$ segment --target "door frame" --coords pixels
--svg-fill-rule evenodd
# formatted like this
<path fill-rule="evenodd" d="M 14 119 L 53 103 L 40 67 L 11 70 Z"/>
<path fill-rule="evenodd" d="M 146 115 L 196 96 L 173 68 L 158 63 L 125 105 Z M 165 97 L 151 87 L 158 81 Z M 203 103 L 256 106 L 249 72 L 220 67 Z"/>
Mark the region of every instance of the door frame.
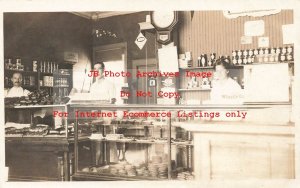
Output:
<path fill-rule="evenodd" d="M 127 71 L 128 63 L 127 63 L 128 61 L 127 56 L 128 58 L 127 46 L 127 42 L 123 42 L 121 43 L 117 43 L 105 45 L 101 45 L 95 46 L 93 48 L 93 52 L 92 67 L 91 67 L 92 69 L 95 63 L 95 56 L 96 52 L 103 51 L 109 51 L 117 49 L 121 49 L 123 50 L 124 58 L 124 69 L 125 73 Z M 126 82 L 124 83 L 128 82 L 128 80 L 126 76 L 124 80 Z"/>

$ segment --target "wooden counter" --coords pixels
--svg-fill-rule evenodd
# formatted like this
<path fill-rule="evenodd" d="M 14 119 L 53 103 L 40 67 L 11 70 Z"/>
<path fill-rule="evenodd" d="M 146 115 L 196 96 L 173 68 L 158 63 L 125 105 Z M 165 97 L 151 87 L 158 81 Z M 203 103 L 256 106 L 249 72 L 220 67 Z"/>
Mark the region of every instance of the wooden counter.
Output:
<path fill-rule="evenodd" d="M 70 172 L 70 165 L 69 161 L 70 155 L 73 151 L 73 144 L 65 138 L 43 138 L 27 137 L 29 138 L 21 137 L 7 137 L 5 140 L 5 148 L 6 166 L 9 167 L 9 175 L 8 177 L 9 181 L 60 181 L 69 180 Z"/>
<path fill-rule="evenodd" d="M 196 124 L 190 123 L 184 125 L 184 128 L 193 132 L 194 142 L 194 160 L 193 158 L 195 177 L 197 180 L 220 179 L 247 179 L 251 178 L 264 179 L 280 179 L 282 178 L 291 179 L 295 178 L 295 128 L 294 124 L 276 125 L 248 124 L 224 122 L 220 123 L 215 122 L 211 123 L 200 123 Z"/>

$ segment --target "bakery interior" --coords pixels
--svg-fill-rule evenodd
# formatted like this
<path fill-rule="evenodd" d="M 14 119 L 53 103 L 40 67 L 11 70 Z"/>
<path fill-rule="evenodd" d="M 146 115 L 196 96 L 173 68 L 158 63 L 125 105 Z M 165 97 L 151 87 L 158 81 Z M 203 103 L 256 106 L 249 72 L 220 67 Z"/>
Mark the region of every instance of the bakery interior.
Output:
<path fill-rule="evenodd" d="M 88 12 L 7 12 L 3 13 L 4 47 L 4 93 L 13 97 L 5 97 L 5 164 L 7 171 L 7 181 L 87 181 L 184 180 L 191 181 L 229 179 L 294 179 L 298 173 L 295 145 L 296 124 L 300 123 L 295 114 L 295 101 L 300 98 L 295 93 L 295 66 L 293 38 L 288 36 L 294 22 L 294 11 L 290 9 L 274 10 L 240 11 L 207 10 L 195 11 L 171 11 L 167 12 L 151 11 L 125 12 L 116 11 Z M 214 73 L 214 66 L 218 57 L 231 65 L 229 76 L 240 85 L 245 94 L 243 100 L 230 103 L 213 103 L 211 97 L 213 77 L 200 77 L 207 73 Z M 116 74 L 107 79 L 116 86 L 116 102 L 97 100 L 90 95 L 91 84 L 89 74 L 97 62 L 104 62 L 106 69 Z M 29 94 L 19 97 L 9 93 L 14 84 L 12 78 L 16 75 L 22 75 L 20 86 Z M 179 72 L 180 76 L 134 76 L 139 72 Z M 173 117 L 159 116 L 134 116 L 135 112 L 160 113 L 170 113 Z M 119 76 L 115 73 L 129 72 L 133 76 Z M 232 115 L 229 117 L 216 117 L 217 113 Z M 92 115 L 101 112 L 106 115 L 96 117 Z M 186 115 L 178 116 L 179 112 L 199 115 Z M 169 93 L 177 93 L 178 97 L 170 97 Z M 133 115 L 124 118 L 125 111 Z M 76 112 L 82 112 L 82 117 L 75 116 Z M 167 95 L 161 96 L 158 91 L 163 91 Z M 193 72 L 194 76 L 187 76 L 188 72 Z M 119 95 L 124 91 L 131 95 Z M 145 93 L 138 96 L 138 91 Z M 107 114 L 115 114 L 114 118 Z"/>

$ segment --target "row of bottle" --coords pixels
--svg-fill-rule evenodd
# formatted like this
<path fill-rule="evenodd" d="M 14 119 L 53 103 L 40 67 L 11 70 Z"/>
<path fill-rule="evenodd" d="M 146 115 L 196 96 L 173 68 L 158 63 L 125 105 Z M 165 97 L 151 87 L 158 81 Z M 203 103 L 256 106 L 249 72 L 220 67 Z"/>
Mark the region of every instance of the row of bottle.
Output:
<path fill-rule="evenodd" d="M 209 89 L 212 87 L 212 83 L 213 77 L 212 79 L 206 78 L 208 77 L 204 78 L 200 78 L 199 81 L 197 81 L 198 79 L 195 77 L 191 77 L 187 84 L 186 90 L 187 89 L 199 88 L 204 89 Z M 233 77 L 234 80 L 241 85 L 242 89 L 244 86 L 244 79 L 240 80 L 240 82 L 239 82 L 237 77 Z"/>
<path fill-rule="evenodd" d="M 14 63 L 12 58 L 6 58 L 5 61 L 4 65 L 6 70 L 13 70 L 24 71 L 26 68 L 26 71 L 30 71 L 31 69 L 31 67 L 23 65 L 22 63 L 22 59 L 20 58 L 16 58 Z M 40 63 L 39 72 L 46 73 L 52 73 L 57 70 L 58 70 L 58 64 L 54 62 L 45 61 L 41 61 Z M 32 70 L 33 72 L 37 72 L 38 70 L 38 62 L 37 60 L 33 60 L 32 63 Z"/>
<path fill-rule="evenodd" d="M 69 83 L 68 78 L 62 78 L 64 77 L 60 78 L 55 78 L 55 86 L 60 87 L 69 87 Z"/>
<path fill-rule="evenodd" d="M 216 60 L 216 53 L 211 53 L 209 57 L 209 59 L 207 54 L 202 54 L 198 57 L 197 62 L 197 66 L 200 67 L 209 67 L 214 65 Z"/>
<path fill-rule="evenodd" d="M 52 73 L 59 69 L 58 64 L 54 62 L 45 61 L 41 61 L 40 63 L 39 72 L 44 73 Z M 33 61 L 33 71 L 36 72 L 37 72 L 38 68 L 37 63 L 37 61 Z"/>
<path fill-rule="evenodd" d="M 53 76 L 43 76 L 43 80 L 40 80 L 40 86 L 54 87 L 53 86 Z"/>
<path fill-rule="evenodd" d="M 44 86 L 51 87 L 55 86 L 56 87 L 69 87 L 69 85 L 68 78 L 55 78 L 52 76 L 43 76 L 43 80 L 40 80 L 40 86 Z"/>
<path fill-rule="evenodd" d="M 236 50 L 232 51 L 232 55 L 233 57 L 238 56 L 240 57 L 243 56 L 262 55 L 279 54 L 285 54 L 283 55 L 289 54 L 293 54 L 294 48 L 293 50 L 293 46 L 289 46 L 285 47 L 269 48 L 267 48 L 252 49 L 240 50 Z"/>
<path fill-rule="evenodd" d="M 200 82 L 199 80 L 198 82 L 196 77 L 191 77 L 187 84 L 187 87 L 185 88 L 190 89 L 195 89 L 199 88 L 204 89 L 210 89 L 211 87 L 211 80 L 208 78 L 207 77 L 205 78 L 200 79 Z"/>
<path fill-rule="evenodd" d="M 5 64 L 5 69 L 10 70 L 15 70 L 24 71 L 24 65 L 22 63 L 20 58 L 17 58 L 14 64 L 13 61 L 11 58 L 7 58 L 9 59 L 5 59 L 5 62 L 4 66 Z"/>
<path fill-rule="evenodd" d="M 294 50 L 292 46 L 287 46 L 289 47 L 266 48 L 254 49 L 240 50 L 236 50 L 232 51 L 232 61 L 233 65 L 249 64 L 253 63 L 272 62 L 280 62 L 293 61 L 294 59 L 293 55 Z"/>

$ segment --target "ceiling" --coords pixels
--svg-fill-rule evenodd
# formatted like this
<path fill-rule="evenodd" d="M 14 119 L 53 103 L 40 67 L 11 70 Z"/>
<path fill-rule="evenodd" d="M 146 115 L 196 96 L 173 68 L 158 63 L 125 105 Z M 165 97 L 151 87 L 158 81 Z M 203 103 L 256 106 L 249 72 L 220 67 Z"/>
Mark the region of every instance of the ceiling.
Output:
<path fill-rule="evenodd" d="M 100 11 L 102 12 L 98 11 L 94 12 L 96 11 L 92 12 L 71 12 L 74 14 L 88 19 L 95 20 L 99 19 L 104 18 L 115 16 L 130 14 L 138 12 L 139 11 Z"/>

